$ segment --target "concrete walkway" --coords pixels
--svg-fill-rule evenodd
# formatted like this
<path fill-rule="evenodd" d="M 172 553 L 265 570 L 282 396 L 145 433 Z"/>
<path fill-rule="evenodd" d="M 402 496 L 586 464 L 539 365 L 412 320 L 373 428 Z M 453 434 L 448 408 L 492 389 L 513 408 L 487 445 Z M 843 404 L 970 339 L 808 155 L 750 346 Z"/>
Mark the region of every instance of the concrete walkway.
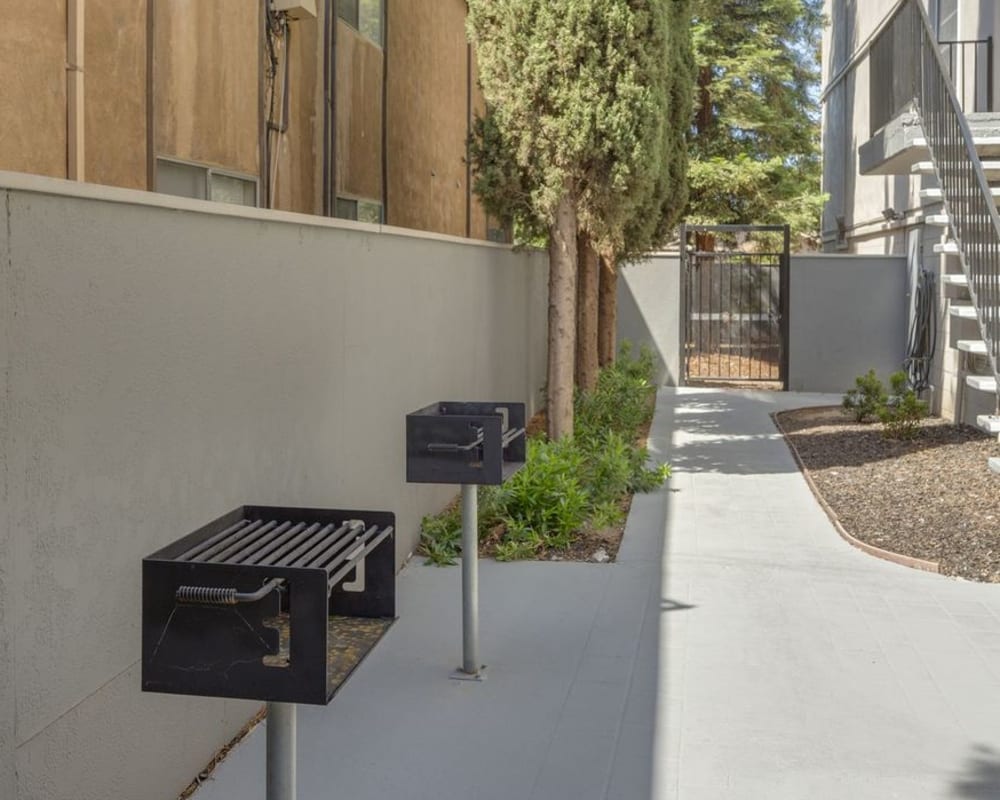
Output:
<path fill-rule="evenodd" d="M 812 497 L 767 413 L 777 409 L 837 402 L 832 396 L 662 389 L 650 449 L 676 467 L 669 490 L 635 499 L 619 561 L 612 565 L 559 563 L 481 564 L 481 643 L 489 678 L 480 684 L 448 680 L 460 656 L 460 571 L 412 564 L 398 578 L 400 622 L 328 708 L 299 708 L 299 797 L 363 800 L 582 800 L 612 798 L 623 800 L 862 800 L 1000 797 L 1000 586 L 969 583 L 917 572 L 871 558 L 843 543 Z M 220 766 L 197 800 L 264 800 L 264 732 L 259 729 Z"/>

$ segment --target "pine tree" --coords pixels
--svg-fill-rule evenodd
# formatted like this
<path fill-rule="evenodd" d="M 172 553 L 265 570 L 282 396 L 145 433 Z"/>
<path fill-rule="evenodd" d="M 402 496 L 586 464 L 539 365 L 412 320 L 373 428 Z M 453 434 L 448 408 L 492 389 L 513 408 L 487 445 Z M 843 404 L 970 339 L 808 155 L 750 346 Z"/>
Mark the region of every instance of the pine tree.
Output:
<path fill-rule="evenodd" d="M 789 223 L 796 235 L 817 235 L 820 209 L 819 107 L 815 90 L 818 80 L 818 41 L 822 19 L 822 0 L 695 0 L 693 32 L 697 83 L 691 152 L 689 221 L 705 223 Z"/>

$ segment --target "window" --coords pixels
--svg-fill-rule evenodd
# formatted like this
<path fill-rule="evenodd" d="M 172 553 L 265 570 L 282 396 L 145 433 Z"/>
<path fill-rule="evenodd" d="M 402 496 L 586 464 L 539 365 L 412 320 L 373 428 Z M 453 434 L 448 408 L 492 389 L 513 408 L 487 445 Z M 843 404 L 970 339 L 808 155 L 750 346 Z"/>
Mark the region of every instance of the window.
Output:
<path fill-rule="evenodd" d="M 937 7 L 936 21 L 938 37 L 938 41 L 944 42 L 955 41 L 959 39 L 958 17 L 959 13 L 958 7 L 959 5 L 958 0 L 938 0 Z"/>
<path fill-rule="evenodd" d="M 203 199 L 253 207 L 257 206 L 257 181 L 255 177 L 222 171 L 202 165 L 170 159 L 157 158 L 155 187 L 157 192 L 196 199 Z"/>
<path fill-rule="evenodd" d="M 379 46 L 383 45 L 382 34 L 384 6 L 384 0 L 337 0 L 337 14 L 342 20 Z"/>
<path fill-rule="evenodd" d="M 339 218 L 358 221 L 373 224 L 382 224 L 382 204 L 377 202 L 340 197 L 336 197 L 336 205 L 335 216 Z"/>

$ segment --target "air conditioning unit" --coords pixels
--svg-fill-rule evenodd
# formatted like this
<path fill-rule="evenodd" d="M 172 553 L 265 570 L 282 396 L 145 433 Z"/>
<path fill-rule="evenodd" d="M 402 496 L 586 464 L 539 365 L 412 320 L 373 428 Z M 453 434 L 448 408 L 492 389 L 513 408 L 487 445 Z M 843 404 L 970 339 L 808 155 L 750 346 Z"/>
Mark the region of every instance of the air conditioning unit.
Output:
<path fill-rule="evenodd" d="M 283 12 L 287 15 L 289 19 L 296 20 L 308 17 L 315 18 L 317 14 L 315 0 L 271 0 L 273 10 L 277 12 Z"/>

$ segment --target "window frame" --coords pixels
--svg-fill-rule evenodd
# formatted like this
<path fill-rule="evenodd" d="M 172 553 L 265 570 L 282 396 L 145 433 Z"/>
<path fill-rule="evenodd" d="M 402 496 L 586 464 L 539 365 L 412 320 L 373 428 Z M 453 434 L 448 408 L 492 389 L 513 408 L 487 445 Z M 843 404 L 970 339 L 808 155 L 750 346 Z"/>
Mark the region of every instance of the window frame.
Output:
<path fill-rule="evenodd" d="M 229 169 L 216 167 L 206 164 L 176 157 L 156 155 L 155 160 L 156 167 L 161 162 L 201 170 L 205 173 L 205 197 L 190 197 L 186 195 L 178 195 L 163 191 L 159 184 L 159 169 L 155 169 L 154 182 L 154 191 L 173 196 L 186 197 L 213 202 L 224 202 L 211 199 L 212 177 L 216 175 L 246 182 L 253 186 L 253 204 L 237 204 L 243 207 L 252 208 L 260 207 L 260 181 L 258 176 Z"/>

